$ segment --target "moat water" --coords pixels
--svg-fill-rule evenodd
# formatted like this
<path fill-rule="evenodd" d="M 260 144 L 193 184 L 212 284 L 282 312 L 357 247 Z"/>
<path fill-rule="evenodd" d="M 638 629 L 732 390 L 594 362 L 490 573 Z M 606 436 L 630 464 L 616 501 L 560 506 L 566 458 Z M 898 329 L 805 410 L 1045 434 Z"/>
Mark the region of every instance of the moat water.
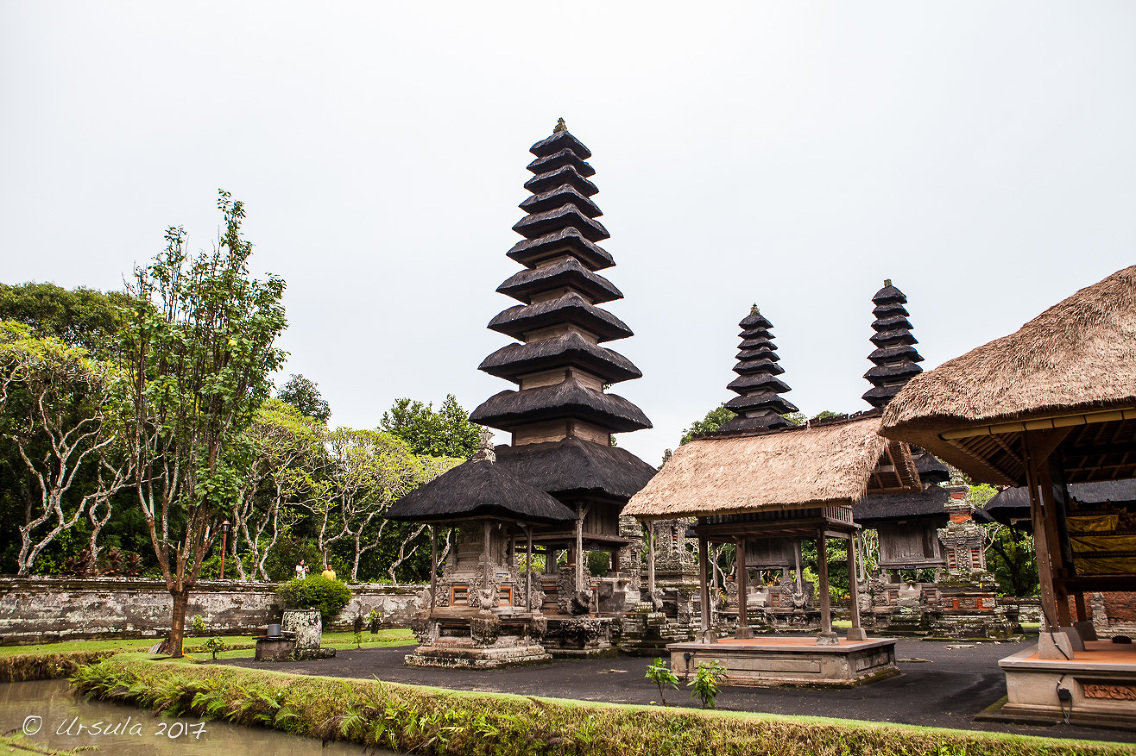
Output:
<path fill-rule="evenodd" d="M 176 754 L 190 756 L 256 754 L 260 756 L 283 754 L 290 756 L 354 756 L 364 753 L 392 754 L 338 742 L 321 745 L 321 741 L 270 730 L 190 717 L 167 718 L 139 708 L 96 701 L 87 702 L 74 697 L 66 680 L 0 683 L 0 734 L 26 733 L 25 742 L 42 744 L 57 750 L 94 746 L 98 753 L 132 756 Z"/>

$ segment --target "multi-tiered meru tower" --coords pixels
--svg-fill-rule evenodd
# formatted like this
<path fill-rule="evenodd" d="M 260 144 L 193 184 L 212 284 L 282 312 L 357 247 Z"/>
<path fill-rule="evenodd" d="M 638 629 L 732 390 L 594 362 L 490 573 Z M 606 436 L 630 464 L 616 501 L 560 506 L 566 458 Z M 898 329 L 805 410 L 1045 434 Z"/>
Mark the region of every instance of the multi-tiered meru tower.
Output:
<path fill-rule="evenodd" d="M 620 576 L 620 554 L 631 541 L 620 535 L 618 517 L 623 505 L 654 475 L 654 468 L 628 452 L 612 446 L 612 434 L 650 428 L 652 424 L 635 404 L 606 390 L 610 386 L 642 375 L 626 357 L 600 344 L 632 336 L 627 324 L 597 305 L 623 298 L 620 290 L 598 272 L 614 266 L 614 259 L 598 243 L 610 237 L 597 218 L 602 212 L 592 199 L 599 189 L 591 182 L 590 150 L 568 131 L 561 120 L 551 136 L 530 147 L 535 158 L 527 167 L 534 175 L 524 186 L 533 194 L 519 206 L 528 213 L 513 227 L 523 238 L 506 254 L 525 268 L 501 284 L 498 291 L 521 302 L 492 318 L 489 328 L 518 340 L 486 357 L 479 369 L 517 384 L 517 389 L 498 392 L 471 413 L 470 420 L 511 434 L 511 445 L 497 447 L 497 464 L 533 487 L 549 493 L 579 514 L 572 528 L 550 525 L 535 530 L 534 541 L 546 549 L 548 568 L 544 587 L 564 613 L 577 613 L 619 605 L 621 588 L 638 593 L 638 575 Z M 589 579 L 583 562 L 586 551 L 610 552 L 613 578 L 625 577 L 629 583 L 606 584 Z M 568 567 L 555 569 L 557 555 L 567 551 Z"/>
<path fill-rule="evenodd" d="M 864 376 L 874 387 L 863 395 L 863 399 L 876 408 L 885 407 L 910 379 L 923 371 L 917 363 L 924 359 L 914 347 L 917 341 L 911 333 L 912 324 L 907 319 L 909 314 L 904 306 L 907 302 L 906 295 L 892 284 L 891 279 L 886 279 L 883 287 L 873 297 L 875 321 L 872 326 L 876 333 L 870 338 L 876 348 L 868 357 L 875 364 Z"/>
<path fill-rule="evenodd" d="M 739 322 L 741 342 L 736 357 L 739 361 L 732 370 L 740 376 L 728 384 L 728 388 L 740 395 L 726 403 L 725 407 L 737 415 L 722 426 L 722 430 L 741 430 L 772 429 L 793 425 L 781 415 L 798 411 L 797 407 L 779 395 L 790 390 L 789 386 L 776 377 L 785 371 L 777 364 L 779 360 L 771 332 L 772 326 L 755 304 L 748 315 Z"/>

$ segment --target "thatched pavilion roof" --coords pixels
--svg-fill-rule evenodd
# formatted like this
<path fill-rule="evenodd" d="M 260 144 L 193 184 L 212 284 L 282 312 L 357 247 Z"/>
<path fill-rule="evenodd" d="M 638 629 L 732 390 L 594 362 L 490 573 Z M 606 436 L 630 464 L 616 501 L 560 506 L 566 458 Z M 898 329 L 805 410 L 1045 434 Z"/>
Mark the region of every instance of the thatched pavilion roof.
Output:
<path fill-rule="evenodd" d="M 737 514 L 768 509 L 786 509 L 855 503 L 871 489 L 890 488 L 890 480 L 895 480 L 894 490 L 919 486 L 907 445 L 890 441 L 878 435 L 880 420 L 877 412 L 829 423 L 750 434 L 716 434 L 696 439 L 678 448 L 660 472 L 629 503 L 622 513 L 645 519 L 671 519 L 681 517 Z"/>
<path fill-rule="evenodd" d="M 443 522 L 482 517 L 496 517 L 527 522 L 563 522 L 576 519 L 576 515 L 563 504 L 548 494 L 520 480 L 496 462 L 471 460 L 459 465 L 406 495 L 390 506 L 386 519 L 420 522 Z"/>
<path fill-rule="evenodd" d="M 880 523 L 911 519 L 926 519 L 941 520 L 944 525 L 949 520 L 945 505 L 950 499 L 950 493 L 939 485 L 930 485 L 924 491 L 902 494 L 869 494 L 852 508 L 855 522 L 867 526 L 874 526 Z"/>
<path fill-rule="evenodd" d="M 977 480 L 995 483 L 1020 483 L 1025 480 L 1020 451 L 1013 444 L 1021 431 L 1080 426 L 1087 423 L 1112 423 L 1105 446 L 1119 455 L 1106 463 L 1099 460 L 1083 467 L 1069 463 L 1069 453 L 1101 444 L 1096 429 L 1094 439 L 1075 429 L 1063 446 L 1071 483 L 1092 479 L 1093 474 L 1117 479 L 1136 475 L 1136 462 L 1123 462 L 1118 450 L 1133 443 L 1136 417 L 1136 269 L 1134 265 L 1078 292 L 1034 318 L 1014 334 L 999 338 L 913 378 L 886 408 L 882 432 L 889 437 L 913 442 L 956 466 Z M 986 445 L 971 439 L 993 437 Z"/>

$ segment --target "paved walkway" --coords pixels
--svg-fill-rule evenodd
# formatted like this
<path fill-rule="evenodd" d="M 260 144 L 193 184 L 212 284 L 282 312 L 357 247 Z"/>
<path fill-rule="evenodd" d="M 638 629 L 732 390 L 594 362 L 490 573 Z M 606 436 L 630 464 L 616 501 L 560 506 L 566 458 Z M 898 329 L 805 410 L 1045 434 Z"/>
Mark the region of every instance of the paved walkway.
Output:
<path fill-rule="evenodd" d="M 720 709 L 791 715 L 803 715 L 1061 737 L 1136 742 L 1136 733 L 1068 726 L 1038 727 L 974 721 L 972 717 L 1005 695 L 1005 680 L 997 661 L 1037 641 L 1005 644 L 955 644 L 901 639 L 895 649 L 902 675 L 854 689 L 763 689 L 724 687 L 717 701 Z M 415 668 L 403 665 L 403 657 L 412 647 L 338 651 L 335 659 L 288 663 L 257 662 L 249 659 L 225 661 L 235 665 L 303 674 L 369 679 L 375 676 L 385 681 L 467 690 L 647 705 L 658 700 L 657 688 L 643 676 L 651 660 L 624 656 L 592 660 L 557 660 L 549 663 L 507 669 L 479 671 Z M 686 688 L 668 693 L 668 703 L 695 707 Z"/>

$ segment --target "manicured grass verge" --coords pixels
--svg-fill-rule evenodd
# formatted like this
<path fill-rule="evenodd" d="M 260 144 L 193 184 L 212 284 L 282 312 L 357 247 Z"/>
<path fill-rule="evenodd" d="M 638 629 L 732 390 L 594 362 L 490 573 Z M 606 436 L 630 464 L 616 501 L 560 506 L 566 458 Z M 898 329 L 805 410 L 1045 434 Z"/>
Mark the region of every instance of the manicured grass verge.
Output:
<path fill-rule="evenodd" d="M 40 754 L 48 756 L 68 756 L 80 752 L 75 750 L 66 750 L 62 751 L 54 750 L 45 745 L 30 742 L 23 736 L 19 734 L 0 734 L 0 746 L 4 746 L 9 753 L 26 754 Z"/>
<path fill-rule="evenodd" d="M 796 754 L 890 756 L 926 754 L 937 756 L 1031 756 L 1043 754 L 1133 754 L 1130 746 L 823 719 L 588 703 L 518 696 L 459 692 L 365 680 L 318 677 L 208 665 L 180 665 L 151 661 L 137 654 L 120 654 L 78 671 L 71 681 L 80 694 L 159 710 L 169 715 L 192 715 L 271 727 L 299 735 L 344 740 L 406 752 L 434 754 L 598 754 L 629 756 L 669 754 L 792 756 Z"/>
<path fill-rule="evenodd" d="M 98 662 L 118 652 L 114 650 L 101 650 L 97 651 L 74 651 L 67 653 L 48 653 L 13 655 L 0 657 L 0 682 L 14 682 L 62 678 L 72 676 L 81 666 Z"/>

